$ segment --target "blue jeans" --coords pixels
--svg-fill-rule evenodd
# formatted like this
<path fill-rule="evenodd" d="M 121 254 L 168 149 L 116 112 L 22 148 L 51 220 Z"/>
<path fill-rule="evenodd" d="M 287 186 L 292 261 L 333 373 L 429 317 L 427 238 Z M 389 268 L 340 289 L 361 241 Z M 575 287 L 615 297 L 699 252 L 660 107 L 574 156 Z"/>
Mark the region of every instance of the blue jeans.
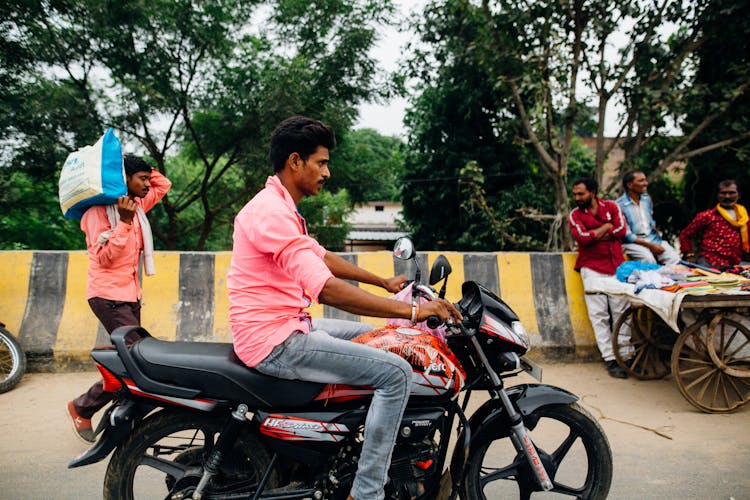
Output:
<path fill-rule="evenodd" d="M 356 475 L 351 492 L 355 500 L 382 500 L 393 448 L 401 420 L 411 389 L 411 367 L 404 359 L 395 354 L 349 341 L 360 334 L 372 330 L 371 326 L 349 321 L 325 319 L 314 321 L 315 328 L 308 334 L 298 332 L 293 334 L 283 343 L 279 345 L 255 368 L 262 373 L 279 378 L 303 380 L 331 384 L 343 384 L 375 387 L 375 392 L 366 417 L 364 441 Z"/>

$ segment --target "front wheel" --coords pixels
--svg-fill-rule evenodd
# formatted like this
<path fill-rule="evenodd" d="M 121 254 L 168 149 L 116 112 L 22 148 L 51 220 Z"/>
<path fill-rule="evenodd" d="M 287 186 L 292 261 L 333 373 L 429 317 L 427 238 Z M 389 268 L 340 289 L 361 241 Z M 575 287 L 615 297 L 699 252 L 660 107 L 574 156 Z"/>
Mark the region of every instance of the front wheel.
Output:
<path fill-rule="evenodd" d="M 603 499 L 607 497 L 612 477 L 612 456 L 608 441 L 598 422 L 580 404 L 572 403 L 567 405 L 556 405 L 543 407 L 524 419 L 533 441 L 553 484 L 553 488 L 545 497 L 571 497 L 585 499 Z M 528 499 L 533 492 L 541 490 L 524 455 L 516 451 L 509 438 L 488 438 L 472 447 L 461 496 L 465 500 L 508 498 Z"/>
<path fill-rule="evenodd" d="M 10 390 L 18 384 L 25 373 L 26 369 L 26 359 L 24 351 L 16 338 L 4 328 L 0 326 L 0 394 Z"/>
<path fill-rule="evenodd" d="M 224 422 L 224 418 L 209 415 L 162 412 L 143 422 L 114 453 L 108 465 L 104 483 L 104 498 L 111 500 L 129 500 L 145 498 L 190 498 L 200 479 L 204 460 L 216 444 Z M 248 498 L 252 496 L 268 465 L 269 458 L 265 448 L 250 434 L 242 432 L 230 453 L 224 457 L 219 473 L 211 479 L 206 496 L 225 496 L 233 498 Z M 275 482 L 275 477 L 271 477 L 270 486 Z"/>

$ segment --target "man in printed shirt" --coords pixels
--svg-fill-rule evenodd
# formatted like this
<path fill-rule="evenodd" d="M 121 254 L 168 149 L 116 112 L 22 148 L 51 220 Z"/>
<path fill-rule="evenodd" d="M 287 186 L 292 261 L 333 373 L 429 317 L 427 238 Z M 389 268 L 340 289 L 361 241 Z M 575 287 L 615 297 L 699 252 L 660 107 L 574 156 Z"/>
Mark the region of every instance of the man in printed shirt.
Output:
<path fill-rule="evenodd" d="M 580 272 L 585 293 L 585 300 L 599 350 L 610 375 L 616 378 L 627 378 L 627 373 L 617 364 L 612 346 L 612 332 L 611 325 L 628 308 L 628 303 L 625 299 L 600 293 L 588 293 L 595 290 L 596 279 L 615 275 L 617 267 L 624 261 L 621 239 L 627 232 L 626 223 L 617 203 L 596 197 L 598 183 L 592 178 L 580 178 L 573 182 L 573 195 L 576 206 L 569 215 L 569 226 L 572 234 L 578 245 L 578 257 L 574 268 Z M 628 328 L 620 333 L 624 342 L 628 344 L 630 332 Z"/>
<path fill-rule="evenodd" d="M 275 172 L 267 181 L 264 189 L 245 205 L 235 218 L 232 259 L 227 278 L 230 306 L 230 321 L 235 352 L 246 365 L 270 376 L 308 381 L 374 387 L 375 391 L 366 419 L 365 435 L 357 472 L 349 497 L 358 500 L 382 500 L 396 434 L 410 392 L 411 368 L 405 360 L 395 354 L 348 341 L 369 328 L 353 322 L 317 321 L 315 328 L 306 309 L 313 300 L 356 314 L 379 317 L 397 317 L 420 321 L 434 314 L 444 321 L 452 315 L 460 319 L 458 311 L 447 301 L 435 301 L 420 305 L 416 310 L 409 304 L 373 295 L 345 281 L 352 280 L 379 286 L 391 292 L 399 291 L 405 280 L 403 276 L 383 279 L 326 250 L 307 234 L 305 222 L 295 206 L 303 197 L 317 194 L 329 176 L 329 151 L 336 145 L 332 128 L 317 120 L 296 115 L 281 122 L 272 133 L 269 157 Z"/>
<path fill-rule="evenodd" d="M 124 163 L 128 195 L 119 198 L 114 206 L 93 206 L 84 213 L 80 226 L 85 233 L 89 260 L 87 287 L 87 297 L 90 307 L 108 333 L 121 326 L 140 325 L 141 291 L 138 274 L 139 264 L 144 247 L 144 235 L 147 240 L 145 244 L 147 248 L 152 248 L 151 234 L 145 214 L 162 199 L 171 187 L 171 182 L 139 157 L 125 156 Z M 91 417 L 112 399 L 111 393 L 104 392 L 102 382 L 98 381 L 86 392 L 67 404 L 67 408 L 78 436 L 87 442 L 93 442 L 95 438 L 91 423 Z M 153 274 L 152 263 L 151 256 L 144 260 L 148 274 Z"/>
<path fill-rule="evenodd" d="M 679 235 L 681 252 L 686 260 L 707 266 L 725 269 L 741 264 L 743 256 L 747 257 L 750 252 L 750 243 L 748 239 L 748 213 L 745 207 L 737 203 L 740 194 L 735 180 L 724 180 L 719 183 L 717 192 L 718 204 L 713 208 L 699 213 L 693 220 Z M 699 247 L 700 251 L 696 260 L 694 240 L 699 240 Z"/>
<path fill-rule="evenodd" d="M 645 173 L 638 171 L 631 171 L 624 175 L 622 181 L 624 194 L 616 200 L 622 211 L 627 223 L 627 231 L 623 240 L 623 249 L 630 259 L 651 263 L 658 263 L 662 265 L 677 264 L 680 259 L 678 252 L 662 239 L 655 226 L 652 201 L 647 192 L 648 183 Z"/>

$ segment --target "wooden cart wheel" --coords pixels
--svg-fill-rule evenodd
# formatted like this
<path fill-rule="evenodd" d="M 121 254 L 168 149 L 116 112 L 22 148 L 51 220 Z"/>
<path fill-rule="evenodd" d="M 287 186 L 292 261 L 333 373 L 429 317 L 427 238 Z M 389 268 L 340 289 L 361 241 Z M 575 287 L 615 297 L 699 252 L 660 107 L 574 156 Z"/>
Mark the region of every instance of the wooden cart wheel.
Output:
<path fill-rule="evenodd" d="M 672 355 L 672 370 L 678 387 L 683 396 L 695 407 L 707 413 L 722 413 L 731 412 L 750 401 L 750 332 L 747 327 L 735 320 L 720 314 L 714 316 L 703 317 L 688 327 L 676 342 Z"/>
<path fill-rule="evenodd" d="M 613 329 L 612 343 L 615 357 L 619 365 L 630 375 L 642 380 L 659 379 L 667 375 L 670 370 L 669 360 L 677 335 L 660 317 L 647 307 L 639 307 L 631 306 L 618 318 Z M 626 333 L 630 328 L 630 338 Z"/>

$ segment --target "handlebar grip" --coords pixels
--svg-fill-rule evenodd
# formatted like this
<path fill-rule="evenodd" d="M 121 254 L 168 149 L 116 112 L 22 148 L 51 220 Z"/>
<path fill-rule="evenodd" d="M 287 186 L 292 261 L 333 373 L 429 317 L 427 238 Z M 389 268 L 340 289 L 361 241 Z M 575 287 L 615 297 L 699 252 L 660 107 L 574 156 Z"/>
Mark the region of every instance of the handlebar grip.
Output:
<path fill-rule="evenodd" d="M 439 318 L 438 316 L 432 315 L 427 318 L 426 323 L 426 324 L 429 328 L 434 329 L 440 326 L 442 322 Z"/>

